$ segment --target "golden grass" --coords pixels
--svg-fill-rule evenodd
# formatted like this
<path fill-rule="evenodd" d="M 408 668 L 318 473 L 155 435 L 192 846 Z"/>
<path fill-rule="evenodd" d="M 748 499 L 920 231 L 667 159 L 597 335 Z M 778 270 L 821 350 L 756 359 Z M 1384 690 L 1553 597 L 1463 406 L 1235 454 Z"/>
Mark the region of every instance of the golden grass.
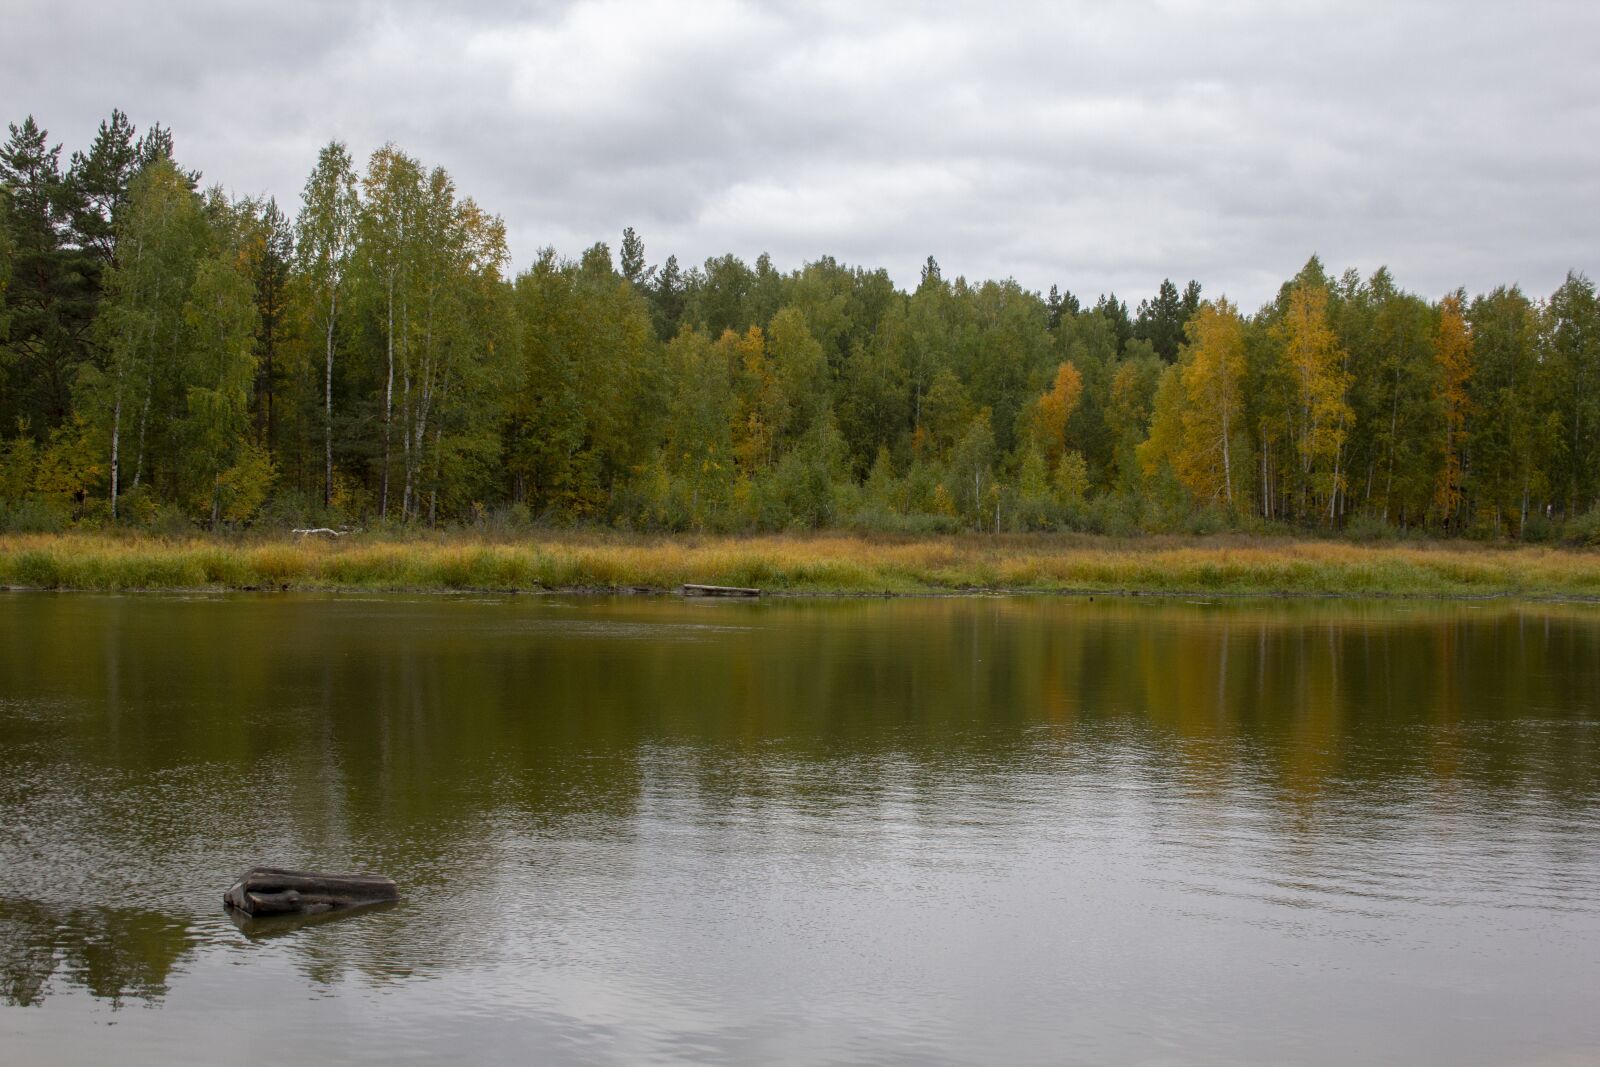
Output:
<path fill-rule="evenodd" d="M 1115 540 L 1070 536 L 961 536 L 909 539 L 832 534 L 744 537 L 637 537 L 611 534 L 542 532 L 515 539 L 485 539 L 459 533 L 395 540 L 360 534 L 336 541 L 285 537 L 172 539 L 83 533 L 0 536 L 0 586 L 95 590 L 195 588 L 400 590 L 672 588 L 686 582 L 750 586 L 772 591 L 858 593 L 998 590 L 1422 595 L 1600 596 L 1600 552 L 1537 547 L 1502 547 L 1443 542 L 1371 546 L 1339 542 L 1240 538 Z"/>

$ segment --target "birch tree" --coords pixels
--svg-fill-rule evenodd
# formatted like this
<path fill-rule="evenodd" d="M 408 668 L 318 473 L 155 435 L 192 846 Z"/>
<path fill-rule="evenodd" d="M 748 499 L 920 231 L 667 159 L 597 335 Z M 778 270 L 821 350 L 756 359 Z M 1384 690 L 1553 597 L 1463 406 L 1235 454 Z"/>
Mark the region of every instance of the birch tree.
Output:
<path fill-rule="evenodd" d="M 1434 503 L 1446 528 L 1454 525 L 1462 503 L 1467 441 L 1467 423 L 1473 409 L 1469 389 L 1473 373 L 1472 343 L 1460 294 L 1451 294 L 1440 301 L 1439 320 L 1434 340 L 1434 357 L 1442 377 L 1441 400 L 1442 411 L 1443 463 L 1437 478 Z"/>
<path fill-rule="evenodd" d="M 378 311 L 383 346 L 381 402 L 382 440 L 379 504 L 380 517 L 388 517 L 390 501 L 397 360 L 402 374 L 409 366 L 411 287 L 414 275 L 418 218 L 422 197 L 422 165 L 390 144 L 374 152 L 362 181 L 364 198 L 360 218 L 359 253 L 366 281 Z"/>
<path fill-rule="evenodd" d="M 1552 472 L 1567 515 L 1576 515 L 1600 504 L 1600 306 L 1593 281 L 1573 272 L 1551 298 L 1546 308 L 1544 335 L 1545 364 L 1555 383 L 1563 429 L 1559 460 L 1562 471 Z"/>
<path fill-rule="evenodd" d="M 312 301 L 313 314 L 323 347 L 323 436 L 324 453 L 323 506 L 331 506 L 333 497 L 333 391 L 337 332 L 356 236 L 360 205 L 353 163 L 343 143 L 333 140 L 320 151 L 316 165 L 302 192 L 302 206 L 297 223 L 298 247 L 297 265 Z"/>
<path fill-rule="evenodd" d="M 1328 322 L 1328 288 L 1319 284 L 1301 282 L 1290 288 L 1285 314 L 1275 329 L 1294 388 L 1291 424 L 1298 469 L 1299 492 L 1302 498 L 1301 515 L 1308 515 L 1326 500 L 1330 521 L 1345 478 L 1341 466 L 1352 414 L 1347 398 L 1349 376 L 1344 366 L 1346 355 Z"/>
<path fill-rule="evenodd" d="M 1191 488 L 1235 506 L 1235 481 L 1233 447 L 1242 407 L 1241 391 L 1245 368 L 1243 323 L 1235 307 L 1224 298 L 1204 303 L 1184 327 L 1188 342 L 1181 373 L 1186 401 L 1182 419 L 1184 444 L 1178 458 L 1179 477 Z"/>
<path fill-rule="evenodd" d="M 242 475 L 246 469 L 255 474 L 261 466 L 249 439 L 251 389 L 256 373 L 255 336 L 259 321 L 250 280 L 237 268 L 234 250 L 226 249 L 200 264 L 183 309 L 185 401 L 180 438 L 185 444 L 183 470 L 195 508 L 207 512 L 213 528 L 222 521 L 224 507 L 234 503 L 233 496 L 241 492 L 254 496 L 263 491 Z"/>
<path fill-rule="evenodd" d="M 116 261 L 107 275 L 106 302 L 98 321 L 105 363 L 83 377 L 84 402 L 103 417 L 109 440 L 109 499 L 112 517 L 116 518 L 124 465 L 124 436 L 133 431 L 136 451 L 131 488 L 137 488 L 144 476 L 152 407 L 174 371 L 172 355 L 180 349 L 185 301 L 208 236 L 206 220 L 186 178 L 166 161 L 159 161 L 146 168 L 134 182 L 127 209 L 119 220 Z"/>

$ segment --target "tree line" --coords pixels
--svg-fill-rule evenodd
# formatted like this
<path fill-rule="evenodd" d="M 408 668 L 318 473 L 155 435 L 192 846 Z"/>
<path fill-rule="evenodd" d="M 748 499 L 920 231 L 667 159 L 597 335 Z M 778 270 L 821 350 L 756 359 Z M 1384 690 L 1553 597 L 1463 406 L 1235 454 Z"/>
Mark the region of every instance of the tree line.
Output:
<path fill-rule="evenodd" d="M 306 524 L 587 523 L 636 529 L 733 530 L 839 526 L 892 530 L 1197 530 L 1227 528 L 1393 529 L 1532 538 L 1600 526 L 1600 318 L 1593 283 L 1576 272 L 1545 300 L 1510 286 L 1431 299 L 1400 289 L 1387 270 L 1331 276 L 1315 257 L 1255 313 L 1168 280 L 1134 308 L 1110 293 L 1090 303 L 1056 287 L 1041 295 L 1012 281 L 949 280 L 930 256 L 914 289 L 897 288 L 886 272 L 820 259 L 788 272 L 728 255 L 685 269 L 673 255 L 651 266 L 639 234 L 624 230 L 616 257 L 603 242 L 568 260 L 549 248 L 513 277 L 503 222 L 459 192 L 449 174 L 386 144 L 361 164 L 338 142 L 323 147 L 291 211 L 269 198 L 228 196 L 176 162 L 171 132 L 112 113 L 87 148 L 66 158 L 31 117 L 13 125 L 0 155 L 0 519 L 13 529 L 118 524 L 166 527 Z"/>

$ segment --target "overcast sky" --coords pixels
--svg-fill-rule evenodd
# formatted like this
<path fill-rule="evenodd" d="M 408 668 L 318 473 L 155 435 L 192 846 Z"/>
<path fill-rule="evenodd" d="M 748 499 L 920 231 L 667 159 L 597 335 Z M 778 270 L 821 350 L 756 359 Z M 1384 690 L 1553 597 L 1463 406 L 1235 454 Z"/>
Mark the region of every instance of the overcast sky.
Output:
<path fill-rule="evenodd" d="M 674 252 L 685 265 L 728 251 L 752 261 L 763 250 L 785 271 L 826 253 L 914 284 L 924 256 L 935 254 L 949 277 L 1013 277 L 1030 288 L 1144 297 L 1168 274 L 1256 307 L 1314 251 L 1334 270 L 1389 265 L 1402 285 L 1431 296 L 1513 282 L 1547 295 L 1571 268 L 1600 272 L 1600 3 L 1208 0 L 932 4 L 863 0 L 815 5 L 709 2 L 264 3 L 4 0 L 0 99 L 11 122 L 31 112 L 70 153 L 114 107 L 174 129 L 180 160 L 237 193 L 271 193 L 292 210 L 320 144 L 338 137 L 361 159 L 386 140 L 455 175 L 460 189 L 505 218 L 519 268 L 547 244 L 569 257 L 633 224 L 653 264 Z"/>

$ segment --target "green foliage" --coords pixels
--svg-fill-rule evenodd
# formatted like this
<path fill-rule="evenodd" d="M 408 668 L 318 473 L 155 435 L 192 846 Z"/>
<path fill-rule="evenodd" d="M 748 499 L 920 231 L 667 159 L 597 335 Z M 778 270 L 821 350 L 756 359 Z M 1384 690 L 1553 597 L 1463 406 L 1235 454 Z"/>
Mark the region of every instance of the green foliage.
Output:
<path fill-rule="evenodd" d="M 1089 479 L 1087 465 L 1082 455 L 1075 451 L 1068 451 L 1061 457 L 1052 479 L 1052 487 L 1056 502 L 1063 508 L 1071 507 L 1081 502 L 1084 498 L 1089 486 Z"/>
<path fill-rule="evenodd" d="M 963 435 L 951 450 L 945 487 L 959 514 L 966 520 L 981 529 L 992 509 L 996 483 L 993 465 L 997 455 L 996 441 L 990 425 L 989 409 L 983 409 L 972 419 Z"/>
<path fill-rule="evenodd" d="M 266 488 L 253 483 L 262 470 L 270 473 L 271 463 L 264 451 L 247 442 L 250 393 L 256 370 L 253 339 L 259 320 L 248 279 L 235 268 L 233 257 L 226 254 L 201 263 L 184 310 L 188 360 L 182 377 L 186 384 L 186 407 L 180 432 L 186 461 L 183 475 L 196 511 L 216 526 L 241 501 L 253 501 L 250 512 L 260 507 Z"/>
<path fill-rule="evenodd" d="M 222 521 L 232 524 L 246 523 L 253 519 L 261 509 L 273 484 L 276 474 L 270 453 L 266 449 L 254 444 L 246 444 L 241 449 L 233 465 L 218 476 L 216 493 Z"/>
<path fill-rule="evenodd" d="M 1562 533 L 1562 540 L 1569 544 L 1590 547 L 1600 547 L 1600 504 L 1568 521 Z"/>
<path fill-rule="evenodd" d="M 88 498 L 99 486 L 104 472 L 102 440 L 95 428 L 77 415 L 71 421 L 53 429 L 33 468 L 32 491 L 55 502 L 63 512 L 80 512 Z"/>
<path fill-rule="evenodd" d="M 0 501 L 0 532 L 22 534 L 36 534 L 59 533 L 67 528 L 70 516 L 61 508 L 37 497 L 25 497 Z"/>
<path fill-rule="evenodd" d="M 32 118 L 13 125 L 0 157 L 0 501 L 58 522 L 226 526 L 348 521 L 390 526 L 576 524 L 716 532 L 804 528 L 1155 531 L 1314 529 L 1368 539 L 1423 530 L 1497 538 L 1580 537 L 1600 499 L 1600 299 L 1576 272 L 1545 302 L 1512 289 L 1432 301 L 1400 289 L 1387 270 L 1333 277 L 1315 257 L 1254 316 L 1167 280 L 1133 312 L 1112 293 L 1087 302 L 1053 288 L 1047 298 L 1008 281 L 949 280 L 930 256 L 914 289 L 898 290 L 887 273 L 821 258 L 790 271 L 724 254 L 685 270 L 672 255 L 652 268 L 636 230 L 567 260 L 547 249 L 512 280 L 503 224 L 457 190 L 451 175 L 386 144 L 359 167 L 337 141 L 318 153 L 293 223 L 268 199 L 231 199 L 174 162 L 172 134 L 113 112 L 86 148 L 67 159 Z"/>
<path fill-rule="evenodd" d="M 8 295 L 14 270 L 15 256 L 14 240 L 11 233 L 10 212 L 10 191 L 0 186 L 0 372 L 4 370 L 10 354 L 4 343 L 8 340 L 10 317 L 8 310 Z"/>

